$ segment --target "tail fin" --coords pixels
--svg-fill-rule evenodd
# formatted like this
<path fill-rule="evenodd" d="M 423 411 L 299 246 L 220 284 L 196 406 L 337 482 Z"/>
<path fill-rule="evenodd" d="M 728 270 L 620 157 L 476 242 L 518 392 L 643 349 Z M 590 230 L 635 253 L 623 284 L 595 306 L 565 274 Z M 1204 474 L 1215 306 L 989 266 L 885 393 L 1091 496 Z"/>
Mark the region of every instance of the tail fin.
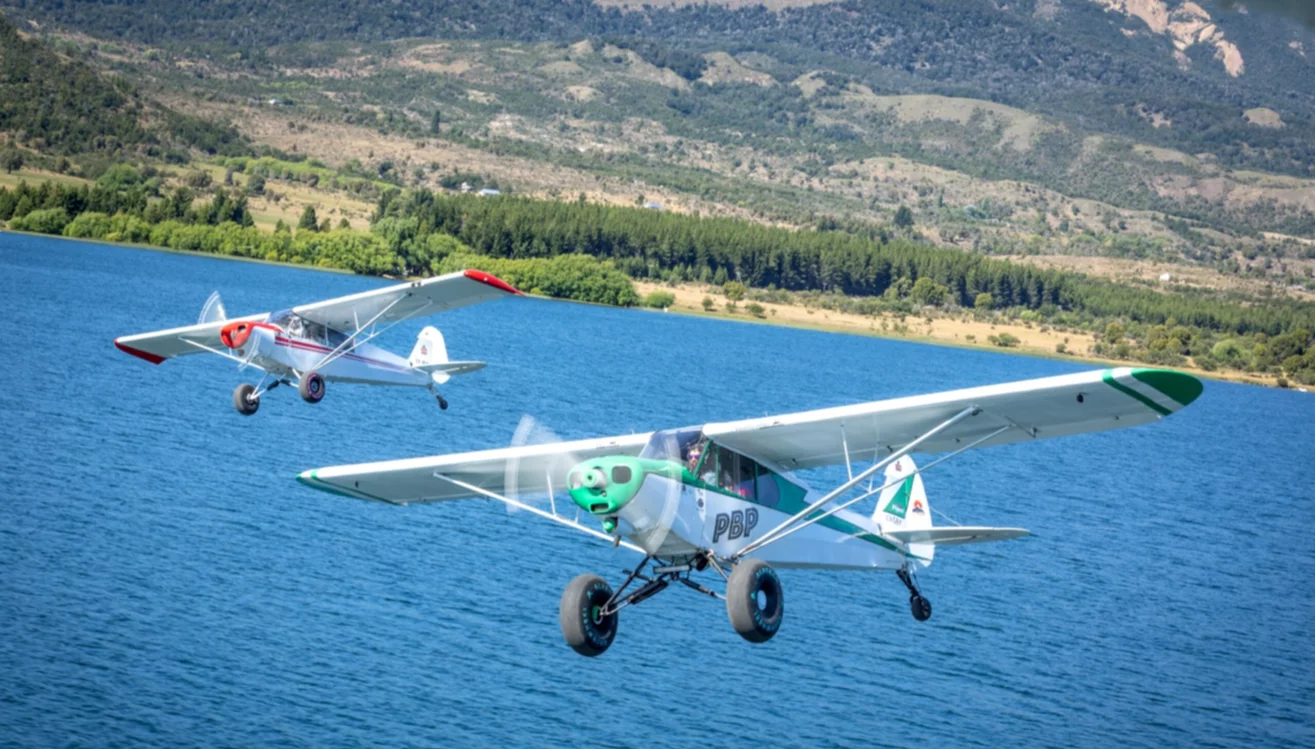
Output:
<path fill-rule="evenodd" d="M 432 326 L 427 326 L 422 330 L 410 355 L 408 362 L 410 366 L 419 368 L 429 365 L 446 363 L 448 359 L 444 338 L 439 330 Z"/>
<path fill-rule="evenodd" d="M 921 475 L 916 472 L 916 466 L 910 457 L 904 455 L 886 468 L 885 475 L 886 488 L 881 492 L 872 519 L 886 530 L 905 531 L 928 529 L 932 527 L 931 509 L 925 493 Z M 925 563 L 930 563 L 936 545 L 927 543 L 909 543 L 909 553 Z"/>

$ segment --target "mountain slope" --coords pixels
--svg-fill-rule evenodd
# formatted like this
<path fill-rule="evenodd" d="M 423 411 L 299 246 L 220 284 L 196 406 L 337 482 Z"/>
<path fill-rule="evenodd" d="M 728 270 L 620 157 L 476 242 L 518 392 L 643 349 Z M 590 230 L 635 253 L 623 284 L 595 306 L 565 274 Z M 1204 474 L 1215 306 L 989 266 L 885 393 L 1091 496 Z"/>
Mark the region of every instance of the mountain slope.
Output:
<path fill-rule="evenodd" d="M 0 132 L 10 133 L 14 140 L 39 152 L 66 155 L 96 152 L 111 154 L 127 151 L 185 161 L 187 149 L 194 148 L 207 153 L 238 153 L 244 148 L 235 130 L 171 110 L 146 97 L 133 85 L 123 80 L 105 77 L 84 63 L 63 57 L 38 41 L 23 38 L 15 26 L 0 16 Z"/>

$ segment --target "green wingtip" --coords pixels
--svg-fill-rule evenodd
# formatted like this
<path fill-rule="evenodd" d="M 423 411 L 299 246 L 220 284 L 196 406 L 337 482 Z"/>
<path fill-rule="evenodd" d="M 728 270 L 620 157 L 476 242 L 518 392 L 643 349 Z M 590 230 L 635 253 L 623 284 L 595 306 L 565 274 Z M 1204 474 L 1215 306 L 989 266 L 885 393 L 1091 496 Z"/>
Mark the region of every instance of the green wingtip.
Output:
<path fill-rule="evenodd" d="M 1132 372 L 1133 377 L 1139 381 L 1153 388 L 1182 406 L 1187 406 L 1200 396 L 1204 388 L 1202 381 L 1194 376 L 1184 373 L 1172 370 L 1141 368 L 1134 368 Z"/>

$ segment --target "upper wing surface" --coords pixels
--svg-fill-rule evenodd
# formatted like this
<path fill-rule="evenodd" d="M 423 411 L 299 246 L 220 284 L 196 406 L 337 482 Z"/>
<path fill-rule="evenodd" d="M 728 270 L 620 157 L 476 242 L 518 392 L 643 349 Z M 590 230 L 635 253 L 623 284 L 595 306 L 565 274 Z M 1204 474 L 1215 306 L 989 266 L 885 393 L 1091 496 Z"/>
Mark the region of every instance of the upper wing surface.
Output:
<path fill-rule="evenodd" d="M 466 270 L 422 280 L 408 282 L 293 308 L 294 314 L 340 331 L 353 331 L 369 323 L 384 324 L 433 314 L 521 293 L 512 286 L 489 274 L 476 270 Z"/>
<path fill-rule="evenodd" d="M 1193 376 L 1169 370 L 1118 368 L 858 404 L 790 414 L 706 425 L 703 433 L 720 444 L 792 470 L 845 463 L 847 446 L 852 461 L 868 460 L 892 453 L 967 408 L 978 407 L 982 411 L 951 426 L 919 446 L 917 452 L 936 453 L 954 450 L 1007 425 L 1014 427 L 981 443 L 986 446 L 1133 426 L 1160 419 L 1191 403 L 1202 392 L 1202 384 Z"/>

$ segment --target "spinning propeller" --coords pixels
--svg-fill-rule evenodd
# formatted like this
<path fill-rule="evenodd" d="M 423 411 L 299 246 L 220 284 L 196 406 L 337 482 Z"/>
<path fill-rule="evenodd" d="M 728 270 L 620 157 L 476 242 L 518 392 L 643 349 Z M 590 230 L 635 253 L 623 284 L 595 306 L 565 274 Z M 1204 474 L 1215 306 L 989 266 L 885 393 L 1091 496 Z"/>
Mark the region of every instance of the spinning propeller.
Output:
<path fill-rule="evenodd" d="M 657 550 L 663 545 L 680 508 L 682 483 L 658 476 L 647 475 L 641 478 L 645 483 L 636 497 L 615 512 L 604 511 L 599 504 L 582 504 L 586 499 L 573 499 L 569 490 L 582 487 L 604 492 L 617 477 L 600 464 L 610 457 L 634 458 L 633 453 L 600 454 L 595 451 L 580 455 L 565 447 L 555 450 L 550 446 L 567 444 L 551 429 L 529 414 L 523 415 L 512 437 L 511 448 L 521 448 L 542 445 L 546 448 L 534 458 L 534 451 L 519 450 L 505 465 L 504 490 L 508 498 L 525 505 L 548 511 L 564 519 L 578 518 L 579 523 L 591 528 L 599 521 L 604 531 L 619 540 L 622 532 L 634 535 L 634 540 L 647 549 Z M 655 436 L 639 457 L 641 465 L 649 461 L 669 460 L 679 464 L 681 456 L 674 434 L 667 433 Z M 514 505 L 506 504 L 508 514 L 521 511 Z"/>

